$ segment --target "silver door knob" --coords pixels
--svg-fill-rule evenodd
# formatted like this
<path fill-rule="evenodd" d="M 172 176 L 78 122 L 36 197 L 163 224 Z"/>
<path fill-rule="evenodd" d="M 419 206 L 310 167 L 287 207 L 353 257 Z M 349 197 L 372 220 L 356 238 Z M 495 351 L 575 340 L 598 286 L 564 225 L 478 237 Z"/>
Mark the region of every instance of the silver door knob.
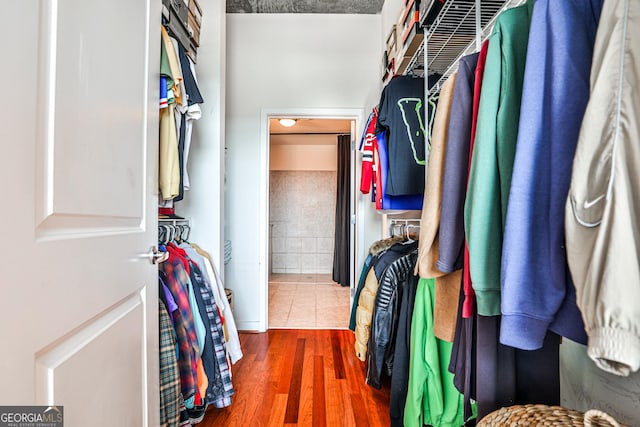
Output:
<path fill-rule="evenodd" d="M 145 258 L 149 259 L 150 263 L 155 265 L 166 260 L 169 256 L 168 252 L 159 251 L 157 247 L 153 245 L 148 253 L 143 255 Z"/>

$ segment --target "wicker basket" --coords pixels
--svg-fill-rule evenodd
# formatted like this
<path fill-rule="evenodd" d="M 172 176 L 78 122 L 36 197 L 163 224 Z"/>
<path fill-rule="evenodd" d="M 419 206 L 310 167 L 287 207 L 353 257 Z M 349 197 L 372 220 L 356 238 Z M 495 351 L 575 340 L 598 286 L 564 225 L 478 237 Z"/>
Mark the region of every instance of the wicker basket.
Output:
<path fill-rule="evenodd" d="M 502 408 L 491 413 L 484 417 L 477 425 L 477 427 L 510 426 L 555 426 L 596 427 L 627 427 L 618 422 L 610 416 L 602 411 L 594 410 L 587 411 L 586 413 L 557 406 L 550 406 L 538 404 L 530 404 L 526 405 L 518 405 Z"/>

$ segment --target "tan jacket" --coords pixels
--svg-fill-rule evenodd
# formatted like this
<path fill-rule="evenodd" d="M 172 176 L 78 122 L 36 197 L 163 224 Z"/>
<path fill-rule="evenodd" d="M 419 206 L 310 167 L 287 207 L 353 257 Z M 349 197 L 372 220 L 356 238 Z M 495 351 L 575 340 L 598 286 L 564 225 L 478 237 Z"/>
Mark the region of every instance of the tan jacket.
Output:
<path fill-rule="evenodd" d="M 640 96 L 638 90 L 640 71 L 640 3 L 636 0 L 615 1 L 605 1 L 597 32 L 591 75 L 591 95 L 583 121 L 574 161 L 570 190 L 565 212 L 566 242 L 568 261 L 576 288 L 578 305 L 581 310 L 589 340 L 587 353 L 601 369 L 624 377 L 640 368 Z"/>
<path fill-rule="evenodd" d="M 426 175 L 425 190 L 420 231 L 418 258 L 415 271 L 422 278 L 436 278 L 434 310 L 434 330 L 436 337 L 451 342 L 454 338 L 461 280 L 461 272 L 459 271 L 446 275 L 437 269 L 436 264 L 439 257 L 439 232 L 445 157 L 451 104 L 457 74 L 455 72 L 443 85 L 441 91 L 434 121 L 431 146 Z"/>
<path fill-rule="evenodd" d="M 365 280 L 365 286 L 360 295 L 357 310 L 356 310 L 355 349 L 356 356 L 362 361 L 366 360 L 367 347 L 370 334 L 370 328 L 375 300 L 378 288 L 378 281 L 373 267 L 369 271 Z"/>
<path fill-rule="evenodd" d="M 366 361 L 367 346 L 370 334 L 370 327 L 372 320 L 373 311 L 378 288 L 378 282 L 373 264 L 366 277 L 364 287 L 361 292 L 358 301 L 356 312 L 355 342 L 354 346 L 356 355 L 361 361 Z M 369 253 L 375 256 L 380 254 L 395 244 L 403 241 L 403 237 L 392 237 L 374 243 L 370 248 Z"/>

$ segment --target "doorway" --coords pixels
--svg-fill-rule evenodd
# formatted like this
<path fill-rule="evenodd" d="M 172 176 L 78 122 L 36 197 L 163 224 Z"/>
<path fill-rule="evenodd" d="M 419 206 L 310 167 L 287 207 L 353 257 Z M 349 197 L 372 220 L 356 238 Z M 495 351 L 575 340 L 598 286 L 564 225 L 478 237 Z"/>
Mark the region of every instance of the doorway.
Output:
<path fill-rule="evenodd" d="M 349 320 L 355 258 L 355 225 L 350 220 L 349 271 L 346 287 L 335 283 L 332 278 L 336 212 L 338 139 L 340 135 L 348 135 L 345 142 L 353 141 L 360 117 L 359 113 L 348 115 L 334 112 L 335 116 L 327 115 L 272 114 L 265 117 L 267 126 L 266 151 L 266 216 L 264 286 L 266 324 L 268 328 L 319 329 L 347 329 Z M 352 157 L 347 173 L 351 175 L 349 183 L 353 200 L 355 175 L 355 155 L 351 149 Z M 284 127 L 279 121 L 282 117 L 296 120 L 292 127 Z M 352 199 L 348 208 L 351 214 L 349 220 L 355 215 L 355 204 Z"/>

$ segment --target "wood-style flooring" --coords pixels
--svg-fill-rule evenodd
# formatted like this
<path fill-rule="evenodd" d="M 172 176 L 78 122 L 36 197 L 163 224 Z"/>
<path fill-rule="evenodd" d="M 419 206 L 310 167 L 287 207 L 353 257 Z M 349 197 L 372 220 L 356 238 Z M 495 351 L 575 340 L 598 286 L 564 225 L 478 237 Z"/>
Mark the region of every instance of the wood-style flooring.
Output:
<path fill-rule="evenodd" d="M 203 421 L 198 425 L 204 427 L 307 426 L 348 427 L 352 426 L 373 427 L 390 425 L 389 414 L 389 384 L 384 385 L 382 390 L 377 390 L 365 384 L 365 364 L 356 358 L 353 350 L 354 336 L 350 330 L 272 330 L 262 334 L 239 334 L 244 356 L 233 368 L 233 381 L 235 392 L 232 405 L 225 409 L 209 408 Z"/>

